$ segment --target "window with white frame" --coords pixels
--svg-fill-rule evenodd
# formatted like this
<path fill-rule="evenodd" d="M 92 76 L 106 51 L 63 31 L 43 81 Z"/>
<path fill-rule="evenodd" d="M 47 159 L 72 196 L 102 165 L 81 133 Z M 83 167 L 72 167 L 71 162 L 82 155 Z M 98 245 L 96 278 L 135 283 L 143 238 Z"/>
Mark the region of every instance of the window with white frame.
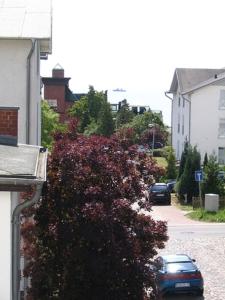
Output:
<path fill-rule="evenodd" d="M 178 139 L 177 144 L 177 159 L 180 159 L 180 143 Z"/>
<path fill-rule="evenodd" d="M 180 114 L 178 114 L 178 133 L 180 133 Z"/>
<path fill-rule="evenodd" d="M 184 135 L 184 115 L 182 115 L 182 135 Z"/>
<path fill-rule="evenodd" d="M 221 118 L 219 121 L 219 137 L 224 137 L 225 139 L 225 118 Z"/>
<path fill-rule="evenodd" d="M 219 109 L 225 109 L 225 90 L 220 90 L 219 106 Z"/>
<path fill-rule="evenodd" d="M 225 162 L 225 148 L 223 147 L 219 147 L 218 150 L 218 162 L 219 164 L 223 164 L 224 166 Z"/>

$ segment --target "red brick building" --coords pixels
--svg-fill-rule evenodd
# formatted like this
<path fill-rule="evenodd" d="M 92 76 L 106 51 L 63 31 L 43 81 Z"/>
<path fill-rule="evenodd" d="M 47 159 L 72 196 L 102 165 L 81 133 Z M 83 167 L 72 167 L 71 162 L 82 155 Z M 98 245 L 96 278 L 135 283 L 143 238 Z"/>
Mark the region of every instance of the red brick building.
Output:
<path fill-rule="evenodd" d="M 49 105 L 54 108 L 54 109 L 60 116 L 60 122 L 64 123 L 68 120 L 67 110 L 73 105 L 75 101 L 78 101 L 81 97 L 87 95 L 83 93 L 76 94 L 71 91 L 69 87 L 69 83 L 70 77 L 64 77 L 64 69 L 58 64 L 53 68 L 52 73 L 52 77 L 42 77 L 42 81 L 44 86 L 44 99 L 48 101 Z"/>

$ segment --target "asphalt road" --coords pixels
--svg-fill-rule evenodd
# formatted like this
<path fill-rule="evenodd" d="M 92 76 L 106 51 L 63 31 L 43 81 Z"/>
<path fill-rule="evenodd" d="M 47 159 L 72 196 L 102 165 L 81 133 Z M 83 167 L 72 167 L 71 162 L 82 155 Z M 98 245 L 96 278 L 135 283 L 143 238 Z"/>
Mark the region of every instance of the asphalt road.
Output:
<path fill-rule="evenodd" d="M 163 220 L 168 222 L 168 231 L 169 239 L 164 250 L 160 250 L 160 254 L 181 253 L 185 253 L 195 259 L 202 272 L 204 280 L 204 297 L 197 297 L 193 295 L 175 295 L 165 296 L 163 300 L 218 300 L 225 300 L 225 269 L 224 265 L 225 259 L 225 224 L 213 223 L 207 223 L 190 220 L 185 216 L 186 212 L 184 212 L 172 205 L 173 206 L 153 206 L 153 210 L 151 214 L 155 220 Z"/>

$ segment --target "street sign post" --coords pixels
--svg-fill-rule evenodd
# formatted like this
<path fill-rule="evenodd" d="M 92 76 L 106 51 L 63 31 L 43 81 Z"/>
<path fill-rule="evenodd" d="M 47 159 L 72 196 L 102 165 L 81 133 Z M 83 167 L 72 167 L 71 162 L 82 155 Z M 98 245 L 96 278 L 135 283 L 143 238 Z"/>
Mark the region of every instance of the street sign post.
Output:
<path fill-rule="evenodd" d="M 200 182 L 203 180 L 203 171 L 202 170 L 198 170 L 196 171 L 195 172 L 195 181 Z"/>
<path fill-rule="evenodd" d="M 198 182 L 199 190 L 200 205 L 201 209 L 203 205 L 202 206 L 202 201 L 201 188 L 200 184 L 203 179 L 203 171 L 201 170 L 196 170 L 195 173 L 195 181 Z"/>

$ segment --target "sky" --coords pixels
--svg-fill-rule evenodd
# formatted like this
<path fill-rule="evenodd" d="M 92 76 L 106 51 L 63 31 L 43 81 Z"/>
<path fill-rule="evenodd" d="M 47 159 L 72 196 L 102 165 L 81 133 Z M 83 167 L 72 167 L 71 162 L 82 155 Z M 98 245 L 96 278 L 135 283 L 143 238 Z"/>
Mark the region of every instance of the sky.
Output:
<path fill-rule="evenodd" d="M 41 76 L 51 76 L 53 67 L 59 63 L 64 69 L 65 77 L 71 77 L 69 84 L 70 89 L 75 93 L 87 93 L 91 84 L 98 91 L 109 91 L 111 103 L 115 103 L 118 98 L 126 99 L 130 105 L 143 105 L 148 106 L 153 110 L 162 110 L 164 123 L 170 126 L 171 118 L 171 100 L 165 97 L 164 93 L 169 90 L 175 69 L 180 68 L 225 68 L 225 0 L 63 0 L 52 0 L 53 12 L 52 42 L 53 46 L 52 52 L 47 61 L 41 61 Z M 122 89 L 127 92 L 112 92 L 116 89 Z"/>

